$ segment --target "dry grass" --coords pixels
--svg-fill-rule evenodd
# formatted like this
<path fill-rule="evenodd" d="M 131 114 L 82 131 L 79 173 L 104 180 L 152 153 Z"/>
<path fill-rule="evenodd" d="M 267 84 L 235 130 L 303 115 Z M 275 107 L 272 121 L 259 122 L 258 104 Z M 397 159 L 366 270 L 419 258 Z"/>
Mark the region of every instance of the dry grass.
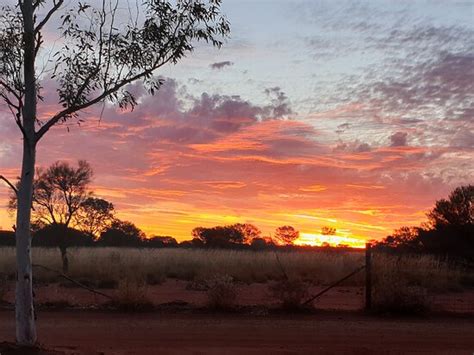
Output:
<path fill-rule="evenodd" d="M 431 310 L 432 302 L 432 295 L 437 292 L 459 289 L 461 286 L 463 274 L 460 269 L 455 268 L 447 263 L 429 255 L 415 256 L 393 256 L 381 254 L 374 257 L 374 275 L 373 306 L 376 311 L 404 314 L 418 314 L 425 313 Z"/>
<path fill-rule="evenodd" d="M 391 280 L 403 280 L 410 286 L 426 288 L 427 290 L 436 292 L 440 291 L 457 290 L 461 287 L 463 276 L 463 272 L 459 269 L 448 263 L 430 255 L 411 255 L 396 256 L 384 254 L 375 254 L 373 264 L 375 285 L 382 282 L 388 282 Z"/>
<path fill-rule="evenodd" d="M 282 280 L 274 282 L 269 288 L 271 296 L 275 299 L 280 303 L 280 307 L 285 310 L 300 310 L 305 308 L 304 303 L 310 295 L 309 290 L 309 285 L 303 281 L 298 279 L 292 280 Z"/>
<path fill-rule="evenodd" d="M 259 251 L 164 249 L 91 248 L 75 248 L 70 250 L 70 269 L 69 276 L 93 287 L 103 287 L 116 288 L 117 298 L 115 302 L 117 306 L 132 309 L 146 308 L 149 302 L 147 298 L 147 285 L 159 284 L 167 278 L 173 278 L 190 281 L 197 284 L 204 282 L 209 286 L 208 281 L 226 275 L 226 280 L 245 283 L 270 282 L 276 286 L 269 291 L 286 307 L 297 305 L 307 296 L 307 288 L 311 285 L 328 285 L 348 274 L 364 263 L 364 253 L 342 252 L 302 252 L 296 251 L 279 253 L 280 266 L 274 252 Z M 416 313 L 430 309 L 430 293 L 459 289 L 465 276 L 460 270 L 431 256 L 406 256 L 400 257 L 375 253 L 373 265 L 374 277 L 374 308 L 384 311 L 410 313 Z M 236 301 L 237 295 L 234 282 L 218 282 L 208 289 L 209 306 L 225 308 L 229 307 Z M 33 253 L 33 262 L 54 269 L 61 270 L 61 259 L 58 249 L 34 248 Z M 15 261 L 13 248 L 0 248 L 0 275 L 15 276 Z M 56 274 L 35 268 L 35 282 L 58 282 Z M 364 286 L 364 273 L 361 272 L 343 284 L 347 286 Z M 302 287 L 288 286 L 286 280 L 297 280 Z"/>
<path fill-rule="evenodd" d="M 69 275 L 77 280 L 93 282 L 96 286 L 112 284 L 117 285 L 125 274 L 132 274 L 139 279 L 148 280 L 150 284 L 159 283 L 166 278 L 174 278 L 184 280 L 207 280 L 217 275 L 229 275 L 236 281 L 247 283 L 281 280 L 284 276 L 273 252 L 264 251 L 260 252 L 227 250 L 146 249 L 120 248 L 70 248 L 70 268 Z M 290 279 L 297 278 L 315 284 L 328 284 L 350 272 L 363 263 L 363 253 L 300 252 L 279 252 L 279 258 Z M 33 262 L 55 269 L 61 270 L 61 258 L 57 249 L 33 248 Z M 14 250 L 10 248 L 0 248 L 0 273 L 15 274 Z M 39 282 L 51 282 L 57 279 L 56 275 L 42 270 L 35 270 L 35 280 Z M 363 285 L 363 274 L 359 274 L 347 284 Z"/>

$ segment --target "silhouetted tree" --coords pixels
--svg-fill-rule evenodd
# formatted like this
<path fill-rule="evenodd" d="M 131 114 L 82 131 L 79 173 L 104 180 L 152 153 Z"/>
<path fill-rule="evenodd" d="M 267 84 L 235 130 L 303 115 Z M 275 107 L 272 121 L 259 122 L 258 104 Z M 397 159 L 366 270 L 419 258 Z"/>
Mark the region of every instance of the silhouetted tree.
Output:
<path fill-rule="evenodd" d="M 440 226 L 434 229 L 420 229 L 418 239 L 422 246 L 422 250 L 453 258 L 459 257 L 469 259 L 474 262 L 474 224 L 466 224 L 464 225 L 448 225 Z"/>
<path fill-rule="evenodd" d="M 439 200 L 435 203 L 435 207 L 427 214 L 429 221 L 424 227 L 403 227 L 397 230 L 392 234 L 377 244 L 378 246 L 400 250 L 411 251 L 427 252 L 456 257 L 460 257 L 474 259 L 474 212 L 473 214 L 474 188 L 473 184 L 456 188 L 449 196 L 448 200 L 444 199 Z"/>
<path fill-rule="evenodd" d="M 299 237 L 299 231 L 297 231 L 294 227 L 286 225 L 287 226 L 282 226 L 277 228 L 275 232 L 275 239 L 281 243 L 282 244 L 286 245 L 290 245 L 294 243 Z"/>
<path fill-rule="evenodd" d="M 230 228 L 233 228 L 238 231 L 242 234 L 244 238 L 243 243 L 251 243 L 251 241 L 257 238 L 261 238 L 261 231 L 255 225 L 248 223 L 238 223 L 230 226 Z"/>
<path fill-rule="evenodd" d="M 177 247 L 178 243 L 176 239 L 172 237 L 168 236 L 156 236 L 146 239 L 145 245 L 149 247 L 159 247 L 157 248 L 164 247 Z"/>
<path fill-rule="evenodd" d="M 68 244 L 67 240 L 69 228 L 74 221 L 81 206 L 90 194 L 87 189 L 91 181 L 93 173 L 89 164 L 85 161 L 79 161 L 77 168 L 70 165 L 66 162 L 56 162 L 46 169 L 38 169 L 33 186 L 33 221 L 36 230 L 50 225 L 54 225 L 54 229 L 58 234 L 56 239 L 58 242 L 57 246 L 60 250 L 63 264 L 63 271 L 67 273 L 69 264 L 67 250 Z M 15 207 L 17 203 L 17 199 L 14 193 L 10 203 L 10 207 Z"/>
<path fill-rule="evenodd" d="M 243 244 L 245 241 L 245 237 L 242 231 L 238 229 L 233 226 L 218 226 L 210 228 L 198 227 L 193 229 L 192 236 L 196 239 L 200 240 L 205 246 L 210 247 L 230 247 L 234 245 Z"/>
<path fill-rule="evenodd" d="M 400 228 L 393 231 L 393 233 L 377 244 L 380 246 L 391 248 L 396 248 L 401 250 L 412 251 L 420 251 L 424 246 L 420 243 L 419 236 L 421 228 L 417 227 L 407 227 L 405 226 Z"/>
<path fill-rule="evenodd" d="M 272 238 L 263 237 L 259 237 L 257 238 L 253 238 L 250 245 L 251 248 L 257 250 L 262 250 L 274 247 L 275 245 L 271 239 Z"/>
<path fill-rule="evenodd" d="M 16 192 L 18 197 L 16 228 L 17 277 L 16 304 L 16 341 L 22 345 L 33 345 L 36 341 L 36 333 L 32 292 L 31 245 L 30 225 L 33 185 L 37 144 L 53 126 L 77 117 L 79 112 L 101 102 L 108 101 L 115 103 L 121 108 L 133 107 L 137 103 L 135 97 L 126 87 L 133 82 L 141 81 L 151 95 L 157 91 L 162 83 L 162 79 L 153 77 L 157 70 L 168 63 L 176 63 L 194 49 L 194 41 L 206 41 L 217 47 L 222 45 L 221 39 L 229 33 L 228 21 L 220 15 L 220 0 L 187 0 L 167 1 L 143 0 L 142 5 L 134 7 L 124 0 L 119 7 L 119 2 L 105 1 L 97 8 L 84 1 L 80 2 L 59 0 L 17 0 L 16 6 L 3 5 L 0 15 L 0 95 L 10 110 L 23 138 L 23 152 L 20 187 Z M 42 100 L 40 79 L 56 80 L 59 108 L 57 112 L 40 120 L 37 114 L 38 101 Z M 43 31 L 52 18 L 59 15 L 59 50 L 46 61 L 39 56 L 44 42 Z M 118 12 L 124 9 L 130 18 L 118 20 Z M 39 65 L 43 66 L 41 73 L 36 73 Z"/>
<path fill-rule="evenodd" d="M 200 248 L 204 247 L 204 245 L 203 241 L 197 238 L 193 238 L 192 240 L 186 240 L 179 243 L 179 246 L 185 248 Z"/>
<path fill-rule="evenodd" d="M 34 232 L 33 237 L 32 244 L 33 246 L 54 247 L 58 247 L 58 245 L 62 244 L 66 246 L 66 248 L 71 247 L 88 247 L 94 245 L 94 238 L 90 235 L 79 230 L 72 228 L 67 228 L 67 238 L 63 238 L 62 236 L 64 232 L 64 226 L 57 224 L 51 224 L 44 227 Z"/>
<path fill-rule="evenodd" d="M 96 238 L 100 237 L 101 233 L 105 231 L 112 223 L 114 219 L 114 214 L 115 212 L 113 204 L 103 199 L 99 198 L 89 197 L 81 203 L 80 207 L 76 213 L 75 220 L 79 229 L 84 232 Z"/>
<path fill-rule="evenodd" d="M 109 228 L 102 233 L 98 241 L 98 245 L 104 246 L 125 247 L 138 247 L 142 246 L 145 239 L 145 234 L 137 227 L 131 222 L 126 221 L 114 220 Z"/>
<path fill-rule="evenodd" d="M 457 226 L 470 225 L 474 224 L 474 185 L 468 185 L 459 187 L 452 191 L 447 200 L 443 199 L 436 201 L 435 206 L 427 215 L 431 226 L 436 229 L 437 228 L 451 225 L 452 226 Z"/>

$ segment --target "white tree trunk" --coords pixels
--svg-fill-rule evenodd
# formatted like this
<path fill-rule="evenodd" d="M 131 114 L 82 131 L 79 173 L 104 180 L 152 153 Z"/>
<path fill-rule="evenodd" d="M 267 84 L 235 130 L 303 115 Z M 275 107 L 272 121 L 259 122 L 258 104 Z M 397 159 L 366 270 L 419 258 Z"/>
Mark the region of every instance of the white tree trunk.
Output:
<path fill-rule="evenodd" d="M 23 162 L 22 167 L 21 183 L 18 192 L 18 199 L 16 229 L 16 249 L 17 271 L 16 296 L 15 311 L 16 309 L 16 338 L 18 344 L 30 346 L 36 344 L 36 334 L 32 284 L 31 245 L 30 220 L 31 214 L 32 190 L 34 173 L 35 157 L 35 148 L 30 149 L 27 142 L 24 142 Z"/>
<path fill-rule="evenodd" d="M 20 187 L 18 193 L 18 199 L 16 229 L 16 245 L 17 275 L 15 308 L 16 314 L 16 336 L 18 344 L 30 346 L 36 344 L 36 334 L 33 295 L 33 280 L 31 260 L 31 237 L 30 226 L 33 186 L 33 182 L 35 170 L 36 142 L 35 124 L 36 120 L 37 93 L 35 67 L 35 44 L 34 21 L 34 9 L 32 0 L 24 0 L 20 5 L 23 17 L 24 32 L 23 41 L 24 66 L 23 70 L 24 80 L 24 105 L 22 110 L 23 140 L 23 156 Z"/>

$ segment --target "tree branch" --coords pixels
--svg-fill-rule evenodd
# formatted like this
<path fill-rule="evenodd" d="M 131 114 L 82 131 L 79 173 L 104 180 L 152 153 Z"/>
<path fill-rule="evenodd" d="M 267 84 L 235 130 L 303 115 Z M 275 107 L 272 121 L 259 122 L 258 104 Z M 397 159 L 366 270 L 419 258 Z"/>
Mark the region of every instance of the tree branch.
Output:
<path fill-rule="evenodd" d="M 13 95 L 16 99 L 20 101 L 21 98 L 19 94 L 13 90 L 11 86 L 2 80 L 0 80 L 0 85 L 4 87 L 6 91 Z"/>
<path fill-rule="evenodd" d="M 2 175 L 0 175 L 0 180 L 2 180 L 14 191 L 15 195 L 19 196 L 18 195 L 18 191 L 16 187 L 6 178 Z"/>
<path fill-rule="evenodd" d="M 58 2 L 54 1 L 54 6 L 50 10 L 45 17 L 37 26 L 34 31 L 36 33 L 35 34 L 41 31 L 41 30 L 47 23 L 53 14 L 61 7 L 64 2 L 64 0 L 59 0 L 57 1 Z"/>
<path fill-rule="evenodd" d="M 113 93 L 116 92 L 125 86 L 152 73 L 159 68 L 168 62 L 171 58 L 171 57 L 165 61 L 164 61 L 155 67 L 150 68 L 140 73 L 128 78 L 123 80 L 110 89 L 106 90 L 101 94 L 95 98 L 89 101 L 77 106 L 73 106 L 65 109 L 54 116 L 49 120 L 40 128 L 36 134 L 36 143 L 49 131 L 49 129 L 65 117 L 74 113 L 80 111 L 89 107 L 101 101 L 109 96 Z"/>

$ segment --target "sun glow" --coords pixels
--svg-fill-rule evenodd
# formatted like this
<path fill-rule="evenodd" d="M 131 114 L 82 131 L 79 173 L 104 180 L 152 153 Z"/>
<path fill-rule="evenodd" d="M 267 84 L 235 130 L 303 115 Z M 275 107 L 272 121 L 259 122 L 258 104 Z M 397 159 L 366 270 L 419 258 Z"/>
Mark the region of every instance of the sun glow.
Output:
<path fill-rule="evenodd" d="M 300 238 L 294 243 L 297 245 L 322 246 L 326 245 L 335 246 L 348 246 L 354 248 L 365 248 L 365 239 L 359 238 L 336 235 L 326 235 L 314 233 L 300 233 Z"/>

